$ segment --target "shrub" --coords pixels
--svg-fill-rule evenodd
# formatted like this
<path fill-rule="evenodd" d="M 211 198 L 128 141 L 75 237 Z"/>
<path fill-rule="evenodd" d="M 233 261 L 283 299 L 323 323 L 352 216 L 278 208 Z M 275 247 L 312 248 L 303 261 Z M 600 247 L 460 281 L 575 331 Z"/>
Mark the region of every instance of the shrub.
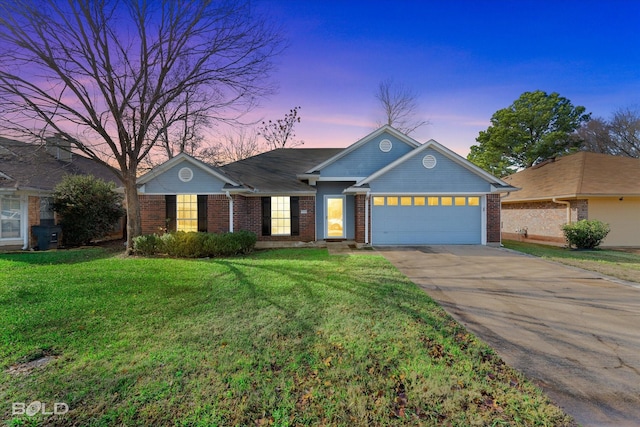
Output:
<path fill-rule="evenodd" d="M 166 254 L 173 257 L 188 258 L 213 257 L 229 256 L 250 253 L 254 248 L 258 238 L 254 233 L 242 230 L 234 233 L 224 233 L 218 234 L 210 233 L 180 232 L 168 233 L 161 236 L 155 235 L 147 235 L 134 238 L 134 252 L 141 255 Z"/>
<path fill-rule="evenodd" d="M 141 255 L 153 255 L 163 251 L 161 251 L 162 242 L 160 238 L 157 234 L 153 234 L 149 235 L 144 235 L 133 238 L 133 245 L 135 253 Z"/>
<path fill-rule="evenodd" d="M 571 224 L 567 224 L 563 226 L 563 231 L 566 239 L 570 247 L 574 246 L 578 249 L 592 249 L 600 245 L 603 239 L 606 237 L 610 230 L 609 225 L 598 220 L 582 220 Z"/>
<path fill-rule="evenodd" d="M 77 245 L 89 243 L 93 240 L 103 237 L 112 231 L 118 220 L 123 216 L 125 212 L 121 204 L 122 196 L 114 192 L 115 184 L 109 183 L 90 175 L 66 175 L 55 188 L 53 195 L 53 209 L 62 216 L 60 223 L 63 233 L 63 238 L 65 245 Z"/>

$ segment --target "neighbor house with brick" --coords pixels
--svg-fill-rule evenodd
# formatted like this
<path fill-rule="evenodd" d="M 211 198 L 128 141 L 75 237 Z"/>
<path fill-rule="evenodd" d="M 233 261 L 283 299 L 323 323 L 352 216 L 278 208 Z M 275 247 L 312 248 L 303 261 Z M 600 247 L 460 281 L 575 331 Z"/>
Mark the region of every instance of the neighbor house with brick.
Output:
<path fill-rule="evenodd" d="M 587 152 L 580 152 L 549 160 L 506 177 L 504 181 L 521 190 L 514 193 L 505 193 L 502 198 L 502 233 L 504 239 L 535 240 L 563 244 L 565 241 L 562 230 L 563 225 L 584 219 L 596 219 L 609 224 L 611 229 L 601 246 L 617 246 L 640 247 L 640 159 Z"/>
<path fill-rule="evenodd" d="M 42 248 L 55 247 L 60 241 L 60 227 L 56 226 L 57 220 L 52 208 L 52 194 L 55 187 L 66 175 L 92 175 L 119 186 L 121 182 L 110 169 L 86 157 L 72 153 L 70 141 L 53 136 L 46 138 L 43 144 L 34 144 L 0 137 L 0 250 Z M 123 237 L 122 223 L 118 223 L 112 237 Z"/>
<path fill-rule="evenodd" d="M 178 155 L 140 177 L 138 182 L 143 235 L 173 230 L 217 232 L 248 230 L 257 234 L 259 242 L 295 243 L 334 240 L 353 240 L 360 244 L 396 245 L 445 244 L 500 244 L 500 193 L 517 190 L 433 140 L 421 144 L 389 126 L 384 126 L 346 148 L 303 148 L 277 149 L 217 168 L 213 167 L 185 154 Z"/>

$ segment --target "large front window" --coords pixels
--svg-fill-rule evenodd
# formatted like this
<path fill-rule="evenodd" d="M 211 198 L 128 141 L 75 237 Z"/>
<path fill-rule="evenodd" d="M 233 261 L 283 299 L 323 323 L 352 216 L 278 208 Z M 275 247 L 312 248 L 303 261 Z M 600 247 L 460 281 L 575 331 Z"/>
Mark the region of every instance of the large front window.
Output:
<path fill-rule="evenodd" d="M 291 235 L 291 218 L 290 197 L 271 197 L 271 235 Z"/>
<path fill-rule="evenodd" d="M 15 196 L 0 196 L 0 239 L 21 238 L 21 223 L 22 219 L 20 198 Z"/>
<path fill-rule="evenodd" d="M 193 232 L 198 232 L 198 204 L 197 195 L 177 195 L 176 200 L 177 215 L 176 218 L 176 231 Z"/>

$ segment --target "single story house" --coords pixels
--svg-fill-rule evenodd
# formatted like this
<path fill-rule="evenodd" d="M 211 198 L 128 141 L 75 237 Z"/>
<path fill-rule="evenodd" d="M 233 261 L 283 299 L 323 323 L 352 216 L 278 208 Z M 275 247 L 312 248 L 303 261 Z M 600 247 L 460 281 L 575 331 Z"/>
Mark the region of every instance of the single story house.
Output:
<path fill-rule="evenodd" d="M 504 178 L 504 181 L 521 190 L 515 193 L 505 193 L 502 197 L 502 234 L 504 239 L 526 239 L 565 243 L 562 228 L 564 224 L 585 219 L 595 219 L 608 223 L 612 229 L 601 246 L 640 247 L 640 159 L 586 152 L 579 152 L 574 154 L 552 159 Z"/>
<path fill-rule="evenodd" d="M 157 233 L 162 230 L 225 232 L 243 229 L 256 232 L 259 242 L 312 242 L 326 240 L 353 240 L 360 244 L 389 245 L 454 244 L 500 244 L 500 193 L 515 190 L 510 185 L 491 175 L 433 140 L 421 144 L 389 126 L 384 126 L 346 148 L 304 148 L 278 149 L 217 168 L 205 164 L 185 154 L 180 154 L 148 172 L 138 180 L 143 234 Z"/>
<path fill-rule="evenodd" d="M 107 168 L 83 156 L 72 154 L 69 141 L 54 137 L 47 138 L 45 144 L 38 145 L 0 137 L 0 250 L 27 249 L 38 246 L 38 238 L 33 232 L 35 226 L 50 227 L 53 235 L 59 233 L 59 227 L 55 227 L 56 219 L 51 206 L 53 190 L 66 174 L 74 174 L 93 175 L 104 180 L 121 185 L 117 177 Z M 118 234 L 122 236 L 122 229 Z"/>

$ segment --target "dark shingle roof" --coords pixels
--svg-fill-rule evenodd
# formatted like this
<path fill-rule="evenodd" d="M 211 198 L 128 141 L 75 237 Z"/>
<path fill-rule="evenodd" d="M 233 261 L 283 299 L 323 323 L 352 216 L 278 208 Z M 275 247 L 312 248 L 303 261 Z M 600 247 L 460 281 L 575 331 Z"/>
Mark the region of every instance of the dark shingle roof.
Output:
<path fill-rule="evenodd" d="M 51 191 L 61 180 L 66 174 L 74 174 L 93 175 L 106 181 L 120 185 L 120 181 L 110 169 L 85 157 L 73 154 L 71 162 L 58 160 L 46 152 L 45 146 L 32 144 L 0 137 L 0 188 L 6 188 Z"/>
<path fill-rule="evenodd" d="M 234 180 L 255 188 L 257 192 L 265 193 L 305 192 L 314 191 L 312 187 L 298 180 L 296 175 L 303 174 L 307 170 L 321 163 L 340 152 L 343 148 L 301 148 L 290 149 L 284 148 L 270 151 L 220 167 L 222 171 Z"/>

